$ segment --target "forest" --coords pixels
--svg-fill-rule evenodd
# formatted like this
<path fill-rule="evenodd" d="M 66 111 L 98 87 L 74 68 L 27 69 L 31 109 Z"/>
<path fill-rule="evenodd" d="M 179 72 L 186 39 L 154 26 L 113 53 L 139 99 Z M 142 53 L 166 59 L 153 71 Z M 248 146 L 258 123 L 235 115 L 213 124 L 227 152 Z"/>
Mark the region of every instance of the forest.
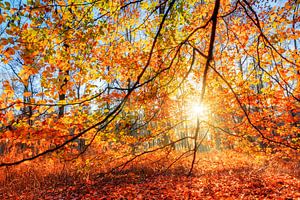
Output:
<path fill-rule="evenodd" d="M 0 199 L 300 199 L 300 1 L 294 0 L 84 0 L 0 0 Z"/>

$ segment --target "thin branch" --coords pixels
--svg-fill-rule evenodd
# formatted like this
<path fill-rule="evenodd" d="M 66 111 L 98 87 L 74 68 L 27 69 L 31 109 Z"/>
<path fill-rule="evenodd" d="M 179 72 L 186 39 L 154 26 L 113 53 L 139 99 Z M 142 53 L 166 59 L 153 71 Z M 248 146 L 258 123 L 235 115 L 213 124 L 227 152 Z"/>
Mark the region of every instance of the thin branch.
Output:
<path fill-rule="evenodd" d="M 146 154 L 152 153 L 165 148 L 181 141 L 189 138 L 194 138 L 189 136 L 188 136 L 183 138 L 182 138 L 175 141 L 169 143 L 161 147 L 156 148 L 151 150 L 145 151 L 141 153 L 136 155 L 130 159 L 123 163 L 117 166 L 111 170 L 110 171 L 109 173 L 111 173 L 115 171 L 120 168 L 122 169 L 120 171 L 124 169 L 129 163 L 142 156 Z"/>
<path fill-rule="evenodd" d="M 281 54 L 269 40 L 265 34 L 264 34 L 257 14 L 253 9 L 249 3 L 245 0 L 243 0 L 248 7 L 250 11 L 254 14 L 255 18 L 255 19 L 249 14 L 247 9 L 240 1 L 239 3 L 243 8 L 244 9 L 246 14 L 258 29 L 260 33 L 263 38 L 269 45 L 282 59 L 289 63 L 298 67 L 300 67 L 300 66 L 295 63 L 291 61 Z"/>

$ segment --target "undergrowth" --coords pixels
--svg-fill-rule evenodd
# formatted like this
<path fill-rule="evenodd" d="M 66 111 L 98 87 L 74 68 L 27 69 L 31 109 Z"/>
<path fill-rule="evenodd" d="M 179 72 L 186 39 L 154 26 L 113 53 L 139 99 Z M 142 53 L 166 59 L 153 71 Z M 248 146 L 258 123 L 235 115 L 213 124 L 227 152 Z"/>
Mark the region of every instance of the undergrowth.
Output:
<path fill-rule="evenodd" d="M 112 199 L 118 198 L 133 199 L 179 199 L 200 198 L 204 199 L 233 198 L 247 199 L 258 198 L 272 199 L 277 197 L 284 198 L 300 198 L 300 168 L 298 159 L 287 159 L 274 155 L 255 155 L 245 154 L 232 151 L 200 153 L 191 178 L 187 176 L 191 163 L 191 157 L 183 157 L 180 161 L 174 162 L 181 154 L 179 153 L 161 152 L 138 157 L 124 166 L 123 164 L 131 157 L 114 158 L 113 154 L 98 156 L 89 152 L 76 160 L 68 161 L 53 157 L 45 157 L 13 167 L 0 168 L 0 199 Z"/>

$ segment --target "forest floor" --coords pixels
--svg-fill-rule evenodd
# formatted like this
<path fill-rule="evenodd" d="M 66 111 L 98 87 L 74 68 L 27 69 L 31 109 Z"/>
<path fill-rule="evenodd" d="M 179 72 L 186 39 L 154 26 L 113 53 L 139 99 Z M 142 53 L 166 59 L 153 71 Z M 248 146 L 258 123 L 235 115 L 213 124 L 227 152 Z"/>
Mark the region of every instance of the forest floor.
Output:
<path fill-rule="evenodd" d="M 157 162 L 152 162 L 157 158 L 156 155 L 132 162 L 124 170 L 108 174 L 100 173 L 103 169 L 97 161 L 86 160 L 84 165 L 78 166 L 84 160 L 78 161 L 76 165 L 71 163 L 58 163 L 51 158 L 45 163 L 37 161 L 23 164 L 13 168 L 4 168 L 0 169 L 0 199 L 300 199 L 300 164 L 298 159 L 289 159 L 276 156 L 252 156 L 235 152 L 215 153 L 198 153 L 199 160 L 195 166 L 194 172 L 192 176 L 188 177 L 186 175 L 189 170 L 190 160 L 182 161 L 171 167 L 167 171 L 161 170 L 170 163 L 174 155 L 169 155 L 168 157 Z"/>

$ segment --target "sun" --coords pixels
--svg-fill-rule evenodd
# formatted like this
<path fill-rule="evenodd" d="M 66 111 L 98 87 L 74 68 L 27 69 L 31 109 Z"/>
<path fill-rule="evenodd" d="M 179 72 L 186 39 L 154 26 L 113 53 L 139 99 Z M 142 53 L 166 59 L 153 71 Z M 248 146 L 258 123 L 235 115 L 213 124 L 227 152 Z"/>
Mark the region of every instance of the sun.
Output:
<path fill-rule="evenodd" d="M 197 114 L 202 114 L 207 111 L 207 107 L 206 107 L 202 104 L 196 104 L 192 106 L 193 113 L 194 112 Z"/>
<path fill-rule="evenodd" d="M 191 112 L 192 116 L 195 116 L 203 118 L 207 117 L 208 113 L 209 113 L 209 109 L 208 106 L 207 106 L 204 104 L 194 103 L 196 104 L 192 104 L 190 110 L 191 108 Z"/>

